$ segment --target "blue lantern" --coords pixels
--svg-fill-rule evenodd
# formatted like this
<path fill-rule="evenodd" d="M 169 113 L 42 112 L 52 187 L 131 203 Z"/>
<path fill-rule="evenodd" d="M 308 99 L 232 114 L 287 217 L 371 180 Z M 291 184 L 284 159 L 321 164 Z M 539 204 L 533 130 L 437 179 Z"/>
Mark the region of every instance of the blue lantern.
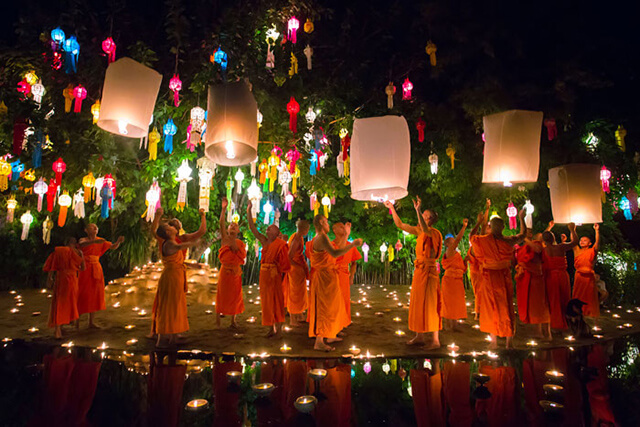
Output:
<path fill-rule="evenodd" d="M 632 216 L 630 208 L 630 202 L 626 196 L 620 200 L 619 206 L 623 211 L 625 218 L 625 219 L 630 220 L 632 219 Z"/>
<path fill-rule="evenodd" d="M 71 36 L 64 41 L 63 47 L 66 54 L 65 59 L 65 71 L 67 74 L 71 73 L 75 73 L 77 68 L 77 63 L 79 55 L 80 46 L 75 36 Z"/>
<path fill-rule="evenodd" d="M 56 45 L 60 45 L 64 43 L 65 39 L 65 34 L 63 30 L 59 27 L 58 27 L 51 31 L 51 38 Z"/>
<path fill-rule="evenodd" d="M 42 130 L 36 130 L 36 138 L 35 142 L 33 146 L 32 159 L 32 167 L 35 169 L 41 167 L 42 155 L 43 148 L 45 143 L 44 135 Z"/>
<path fill-rule="evenodd" d="M 318 165 L 318 155 L 316 151 L 312 149 L 311 153 L 310 162 L 310 174 L 311 176 L 315 176 L 317 171 Z"/>
<path fill-rule="evenodd" d="M 109 218 L 109 203 L 113 196 L 113 191 L 110 186 L 105 184 L 100 191 L 100 196 L 102 201 L 101 204 L 101 217 L 104 219 Z"/>
<path fill-rule="evenodd" d="M 164 147 L 164 151 L 167 152 L 172 153 L 173 149 L 173 135 L 175 135 L 177 131 L 177 127 L 171 117 L 163 127 L 163 132 L 165 136 Z"/>
<path fill-rule="evenodd" d="M 227 54 L 219 47 L 215 50 L 214 55 L 214 63 L 216 63 L 220 65 L 222 71 L 226 73 L 227 67 Z"/>
<path fill-rule="evenodd" d="M 15 160 L 17 161 L 11 163 L 12 171 L 12 176 L 11 181 L 16 181 L 20 178 L 20 173 L 24 171 L 25 169 L 25 165 L 18 160 Z"/>

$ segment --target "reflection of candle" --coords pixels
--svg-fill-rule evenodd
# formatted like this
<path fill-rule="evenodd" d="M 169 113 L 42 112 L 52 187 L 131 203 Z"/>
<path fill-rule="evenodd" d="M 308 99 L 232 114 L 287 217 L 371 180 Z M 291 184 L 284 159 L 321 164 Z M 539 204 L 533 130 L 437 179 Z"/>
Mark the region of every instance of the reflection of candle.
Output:
<path fill-rule="evenodd" d="M 601 331 L 601 328 L 597 326 L 593 326 L 592 330 L 598 332 L 596 331 Z"/>
<path fill-rule="evenodd" d="M 287 353 L 291 351 L 291 347 L 290 347 L 286 344 L 282 344 L 284 345 L 280 347 L 280 351 L 283 353 Z"/>
<path fill-rule="evenodd" d="M 558 393 L 563 392 L 563 387 L 559 385 L 553 384 L 545 384 L 543 385 L 543 389 L 547 394 Z"/>
<path fill-rule="evenodd" d="M 295 408 L 302 413 L 309 413 L 313 411 L 318 400 L 313 396 L 299 396 L 294 403 Z"/>
<path fill-rule="evenodd" d="M 545 377 L 551 381 L 556 381 L 560 382 L 564 379 L 564 374 L 556 370 L 550 370 L 545 372 Z"/>
<path fill-rule="evenodd" d="M 527 346 L 534 347 L 535 347 L 539 344 L 536 341 L 532 340 L 527 342 Z"/>
<path fill-rule="evenodd" d="M 570 335 L 564 338 L 566 339 L 564 340 L 569 341 L 575 341 L 575 338 L 572 336 Z"/>
<path fill-rule="evenodd" d="M 226 373 L 227 378 L 230 383 L 238 384 L 240 382 L 242 375 L 242 373 L 238 371 L 230 371 Z"/>
<path fill-rule="evenodd" d="M 623 326 L 627 328 L 631 328 L 633 325 L 630 323 L 625 323 Z"/>
<path fill-rule="evenodd" d="M 134 338 L 135 339 L 131 339 L 127 341 L 126 342 L 127 345 L 133 345 L 137 343 L 138 341 L 138 340 Z"/>
<path fill-rule="evenodd" d="M 558 403 L 546 400 L 542 400 L 538 402 L 545 412 L 562 410 L 564 407 L 563 405 Z"/>
<path fill-rule="evenodd" d="M 28 330 L 30 333 L 34 333 L 39 331 L 40 330 L 36 327 L 34 326 L 28 329 Z"/>
<path fill-rule="evenodd" d="M 189 401 L 186 406 L 186 409 L 190 411 L 199 411 L 203 409 L 205 409 L 209 406 L 209 402 L 205 399 L 196 399 Z"/>

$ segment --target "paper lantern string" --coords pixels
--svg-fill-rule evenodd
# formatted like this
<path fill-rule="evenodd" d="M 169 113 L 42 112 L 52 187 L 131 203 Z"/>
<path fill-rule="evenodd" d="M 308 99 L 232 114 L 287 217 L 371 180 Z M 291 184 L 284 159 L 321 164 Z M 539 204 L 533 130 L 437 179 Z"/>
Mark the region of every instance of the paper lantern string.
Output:
<path fill-rule="evenodd" d="M 182 88 L 182 82 L 180 79 L 178 74 L 174 74 L 172 78 L 170 79 L 169 86 L 170 90 L 172 90 L 174 94 L 174 103 L 175 107 L 178 107 L 180 103 L 179 94 L 179 93 Z"/>
<path fill-rule="evenodd" d="M 173 119 L 171 117 L 163 127 L 163 132 L 165 137 L 164 146 L 164 151 L 171 154 L 173 151 L 173 137 L 177 131 L 177 127 L 174 123 Z"/>
<path fill-rule="evenodd" d="M 393 97 L 396 91 L 396 87 L 392 84 L 394 83 L 390 81 L 388 85 L 385 88 L 385 93 L 387 96 L 387 108 L 392 110 L 394 105 L 393 101 Z"/>
<path fill-rule="evenodd" d="M 287 111 L 290 117 L 289 126 L 291 132 L 296 133 L 297 131 L 297 115 L 300 110 L 300 106 L 293 96 L 292 96 L 287 106 Z"/>
<path fill-rule="evenodd" d="M 620 124 L 615 132 L 615 137 L 617 144 L 619 147 L 621 151 L 625 152 L 626 150 L 625 138 L 627 134 L 627 133 L 626 129 L 621 125 Z"/>
<path fill-rule="evenodd" d="M 611 177 L 611 172 L 605 167 L 607 166 L 602 166 L 601 170 L 600 171 L 600 178 L 603 192 L 608 193 L 610 192 L 610 185 L 609 180 Z"/>
<path fill-rule="evenodd" d="M 64 50 L 66 54 L 65 59 L 65 72 L 68 74 L 72 73 L 76 73 L 77 69 L 77 63 L 79 55 L 80 46 L 75 36 L 71 36 L 63 42 Z"/>
<path fill-rule="evenodd" d="M 543 122 L 544 126 L 546 127 L 547 133 L 548 141 L 552 141 L 553 140 L 557 137 L 558 133 L 556 124 L 556 120 L 553 118 L 545 118 Z"/>
<path fill-rule="evenodd" d="M 437 61 L 436 59 L 437 45 L 430 40 L 429 40 L 426 45 L 425 50 L 430 59 L 430 62 L 431 66 L 436 66 Z"/>
<path fill-rule="evenodd" d="M 517 221 L 516 219 L 517 213 L 517 209 L 514 205 L 514 204 L 510 202 L 506 211 L 507 215 L 509 219 L 509 227 L 511 230 L 516 229 L 517 225 Z"/>
<path fill-rule="evenodd" d="M 74 98 L 74 90 L 73 86 L 70 84 L 64 89 L 63 90 L 63 96 L 65 99 L 65 112 L 67 113 L 71 112 L 72 104 L 72 102 Z"/>
<path fill-rule="evenodd" d="M 307 44 L 303 51 L 304 55 L 306 56 L 307 62 L 307 70 L 312 70 L 312 64 L 313 48 L 312 48 Z"/>
<path fill-rule="evenodd" d="M 115 61 L 116 53 L 116 44 L 112 38 L 108 36 L 102 43 L 102 48 L 106 55 L 107 55 L 108 61 L 109 64 Z"/>
<path fill-rule="evenodd" d="M 293 16 L 288 20 L 287 31 L 287 36 L 290 41 L 294 44 L 298 43 L 297 42 L 297 31 L 299 27 L 299 23 L 298 19 L 294 16 Z"/>
<path fill-rule="evenodd" d="M 446 155 L 450 158 L 451 164 L 451 169 L 454 169 L 455 167 L 455 159 L 456 149 L 452 146 L 450 144 L 446 150 Z"/>
<path fill-rule="evenodd" d="M 86 98 L 87 94 L 87 91 L 83 86 L 79 85 L 74 88 L 73 93 L 75 99 L 74 108 L 74 112 L 76 113 L 80 113 L 81 111 L 82 105 L 82 101 Z"/>
<path fill-rule="evenodd" d="M 402 100 L 411 100 L 412 96 L 413 85 L 411 81 L 407 77 L 404 82 L 402 86 L 403 96 Z"/>

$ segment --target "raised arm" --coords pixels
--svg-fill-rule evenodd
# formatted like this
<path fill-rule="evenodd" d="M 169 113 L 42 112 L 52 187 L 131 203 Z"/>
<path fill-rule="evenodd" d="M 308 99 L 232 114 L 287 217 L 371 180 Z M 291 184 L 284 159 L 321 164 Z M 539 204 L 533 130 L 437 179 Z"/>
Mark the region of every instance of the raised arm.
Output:
<path fill-rule="evenodd" d="M 551 231 L 555 224 L 553 220 L 551 221 L 549 221 L 548 226 L 545 230 L 546 231 Z"/>
<path fill-rule="evenodd" d="M 228 235 L 227 231 L 226 224 L 225 212 L 228 205 L 228 200 L 225 198 L 223 198 L 221 204 L 221 212 L 219 220 L 219 230 L 221 238 L 223 242 L 227 239 Z"/>
<path fill-rule="evenodd" d="M 526 213 L 524 209 L 521 209 L 518 215 L 519 220 L 520 224 L 520 231 L 516 236 L 505 237 L 505 240 L 509 241 L 511 244 L 515 244 L 521 242 L 525 240 L 527 229 L 524 219 Z"/>
<path fill-rule="evenodd" d="M 165 242 L 162 248 L 163 255 L 167 256 L 172 255 L 181 250 L 189 248 L 195 246 L 199 243 L 199 240 L 184 241 L 180 243 L 170 240 Z"/>
<path fill-rule="evenodd" d="M 340 249 L 336 249 L 331 243 L 328 238 L 325 234 L 318 234 L 318 239 L 314 241 L 314 247 L 317 243 L 318 246 L 314 248 L 320 251 L 325 251 L 335 258 L 346 254 L 350 249 L 354 247 L 358 247 L 362 245 L 362 239 L 356 239 L 351 243 Z"/>
<path fill-rule="evenodd" d="M 252 203 L 250 199 L 247 206 L 247 220 L 250 230 L 257 240 L 259 240 L 262 245 L 265 245 L 267 242 L 267 237 L 258 231 L 258 230 L 253 219 L 252 212 L 251 213 L 252 207 Z"/>
<path fill-rule="evenodd" d="M 156 211 L 156 213 L 153 221 L 151 227 L 151 231 L 153 235 L 156 239 L 158 238 L 157 231 L 158 228 L 163 214 L 163 208 L 159 207 Z"/>
<path fill-rule="evenodd" d="M 112 250 L 115 250 L 123 243 L 125 239 L 124 236 L 119 236 L 116 242 L 112 243 L 112 246 L 108 249 Z"/>
<path fill-rule="evenodd" d="M 462 227 L 456 236 L 455 236 L 453 244 L 452 244 L 447 247 L 446 254 L 447 258 L 448 258 L 454 255 L 457 248 L 463 236 L 468 225 L 468 219 L 465 218 L 463 221 L 463 225 Z"/>
<path fill-rule="evenodd" d="M 78 247 L 82 248 L 90 245 L 100 243 L 104 243 L 106 239 L 99 237 L 95 239 L 91 240 L 85 237 L 79 239 L 78 243 Z"/>
<path fill-rule="evenodd" d="M 394 224 L 400 229 L 408 233 L 415 235 L 419 235 L 419 231 L 418 227 L 409 225 L 402 222 L 397 213 L 393 204 L 389 201 L 385 201 L 384 206 L 388 208 L 393 218 Z"/>
<path fill-rule="evenodd" d="M 593 246 L 594 251 L 598 251 L 600 247 L 600 241 L 599 224 L 595 223 L 593 227 L 594 227 L 595 233 L 595 242 Z"/>
<path fill-rule="evenodd" d="M 429 225 L 425 221 L 421 211 L 421 201 L 420 199 L 417 195 L 416 198 L 413 202 L 415 211 L 416 211 L 417 216 L 418 220 L 418 229 L 423 232 L 427 233 L 431 230 L 430 229 Z"/>
<path fill-rule="evenodd" d="M 187 233 L 180 236 L 179 237 L 181 241 L 186 242 L 196 240 L 203 236 L 206 232 L 206 215 L 203 209 L 199 209 L 199 213 L 201 221 L 200 220 L 200 225 L 197 231 L 193 233 Z"/>
<path fill-rule="evenodd" d="M 476 235 L 481 226 L 483 227 L 485 215 L 482 212 L 478 214 L 476 223 L 470 232 L 470 234 L 469 238 L 470 238 Z"/>
<path fill-rule="evenodd" d="M 571 237 L 571 241 L 568 243 L 562 243 L 559 245 L 561 250 L 566 252 L 567 251 L 577 246 L 579 242 L 579 239 L 576 230 L 576 225 L 573 223 L 569 223 L 567 226 L 570 232 Z"/>

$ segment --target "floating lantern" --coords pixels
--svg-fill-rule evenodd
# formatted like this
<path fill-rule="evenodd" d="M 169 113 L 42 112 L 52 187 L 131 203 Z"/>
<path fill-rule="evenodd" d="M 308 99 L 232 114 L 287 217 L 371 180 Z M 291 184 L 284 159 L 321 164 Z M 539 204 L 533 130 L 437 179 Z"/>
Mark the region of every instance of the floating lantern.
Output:
<path fill-rule="evenodd" d="M 362 119 L 355 119 L 350 150 L 351 197 L 356 200 L 368 201 L 375 200 L 379 201 L 401 199 L 407 195 L 411 153 L 409 129 L 405 117 L 391 116 L 384 116 Z"/>
<path fill-rule="evenodd" d="M 182 82 L 180 79 L 178 74 L 174 74 L 172 78 L 170 79 L 169 86 L 170 90 L 172 90 L 174 94 L 174 107 L 178 107 L 180 103 L 179 97 L 179 93 L 182 88 Z"/>
<path fill-rule="evenodd" d="M 297 44 L 297 31 L 299 27 L 299 22 L 295 16 L 293 16 L 288 20 L 287 31 L 287 35 L 289 39 L 293 44 Z"/>
<path fill-rule="evenodd" d="M 388 85 L 385 88 L 385 93 L 387 96 L 387 105 L 388 109 L 393 109 L 394 104 L 393 101 L 393 97 L 396 91 L 396 87 L 392 84 L 394 83 L 390 81 Z M 354 127 L 354 131 L 355 133 L 355 129 Z"/>
<path fill-rule="evenodd" d="M 100 114 L 100 100 L 96 100 L 96 101 L 91 107 L 90 111 L 92 115 L 93 119 L 93 124 L 95 124 L 98 122 Z"/>
<path fill-rule="evenodd" d="M 402 100 L 411 100 L 412 95 L 413 85 L 407 77 L 404 82 L 402 86 L 403 96 Z"/>
<path fill-rule="evenodd" d="M 619 204 L 620 209 L 622 210 L 624 215 L 625 219 L 630 220 L 632 219 L 632 216 L 629 199 L 625 196 L 623 196 L 620 201 Z"/>
<path fill-rule="evenodd" d="M 62 195 L 59 196 L 58 201 L 60 208 L 58 220 L 58 227 L 64 227 L 66 220 L 68 208 L 70 205 L 71 207 L 72 199 L 66 190 Z"/>
<path fill-rule="evenodd" d="M 79 55 L 80 46 L 75 36 L 71 36 L 63 42 L 63 48 L 65 52 L 65 72 L 68 74 L 76 72 L 77 68 L 77 63 Z"/>
<path fill-rule="evenodd" d="M 14 196 L 12 195 L 7 201 L 7 215 L 6 220 L 8 223 L 12 223 L 14 219 L 14 213 L 18 203 Z"/>
<path fill-rule="evenodd" d="M 108 65 L 102 91 L 100 114 L 97 124 L 100 128 L 115 134 L 132 138 L 141 138 L 147 136 L 149 125 L 162 80 L 162 76 L 155 71 L 129 58 L 122 58 Z"/>
<path fill-rule="evenodd" d="M 115 61 L 116 49 L 116 44 L 112 38 L 108 37 L 103 41 L 101 45 L 103 50 L 107 56 L 109 64 Z"/>
<path fill-rule="evenodd" d="M 549 169 L 549 183 L 551 203 L 553 218 L 556 223 L 561 224 L 573 222 L 577 224 L 590 223 L 598 223 L 602 221 L 602 216 L 600 170 L 599 165 L 581 164 L 571 164 Z"/>
<path fill-rule="evenodd" d="M 543 116 L 542 112 L 519 110 L 512 110 L 483 117 L 485 139 L 483 175 L 483 183 L 502 183 L 506 186 L 511 186 L 513 182 L 536 182 L 538 178 L 541 126 Z"/>
<path fill-rule="evenodd" d="M 238 82 L 209 87 L 208 116 L 205 149 L 206 156 L 215 163 L 225 166 L 239 166 L 248 164 L 257 157 L 257 133 L 256 118 L 257 104 L 247 85 L 243 82 Z"/>
<path fill-rule="evenodd" d="M 42 98 L 45 92 L 45 88 L 44 87 L 40 81 L 38 81 L 38 82 L 31 86 L 31 94 L 33 95 L 33 99 L 36 103 L 40 104 L 42 102 Z"/>
<path fill-rule="evenodd" d="M 191 411 L 196 412 L 207 409 L 209 406 L 209 402 L 205 399 L 195 399 L 188 402 L 185 407 L 187 411 Z"/>
<path fill-rule="evenodd" d="M 163 133 L 165 137 L 164 146 L 164 151 L 167 152 L 172 153 L 173 149 L 173 137 L 177 132 L 177 127 L 174 122 L 172 118 L 169 118 L 167 122 L 163 127 Z"/>
<path fill-rule="evenodd" d="M 187 183 L 192 179 L 191 176 L 192 170 L 189 166 L 187 159 L 183 159 L 181 166 L 177 170 L 178 175 L 176 179 L 179 183 L 179 190 L 177 198 L 177 204 L 176 209 L 179 211 L 183 211 L 187 203 Z"/>
<path fill-rule="evenodd" d="M 437 174 L 438 170 L 438 158 L 437 154 L 433 153 L 431 153 L 428 158 L 428 160 L 430 164 L 430 169 L 432 174 Z"/>

